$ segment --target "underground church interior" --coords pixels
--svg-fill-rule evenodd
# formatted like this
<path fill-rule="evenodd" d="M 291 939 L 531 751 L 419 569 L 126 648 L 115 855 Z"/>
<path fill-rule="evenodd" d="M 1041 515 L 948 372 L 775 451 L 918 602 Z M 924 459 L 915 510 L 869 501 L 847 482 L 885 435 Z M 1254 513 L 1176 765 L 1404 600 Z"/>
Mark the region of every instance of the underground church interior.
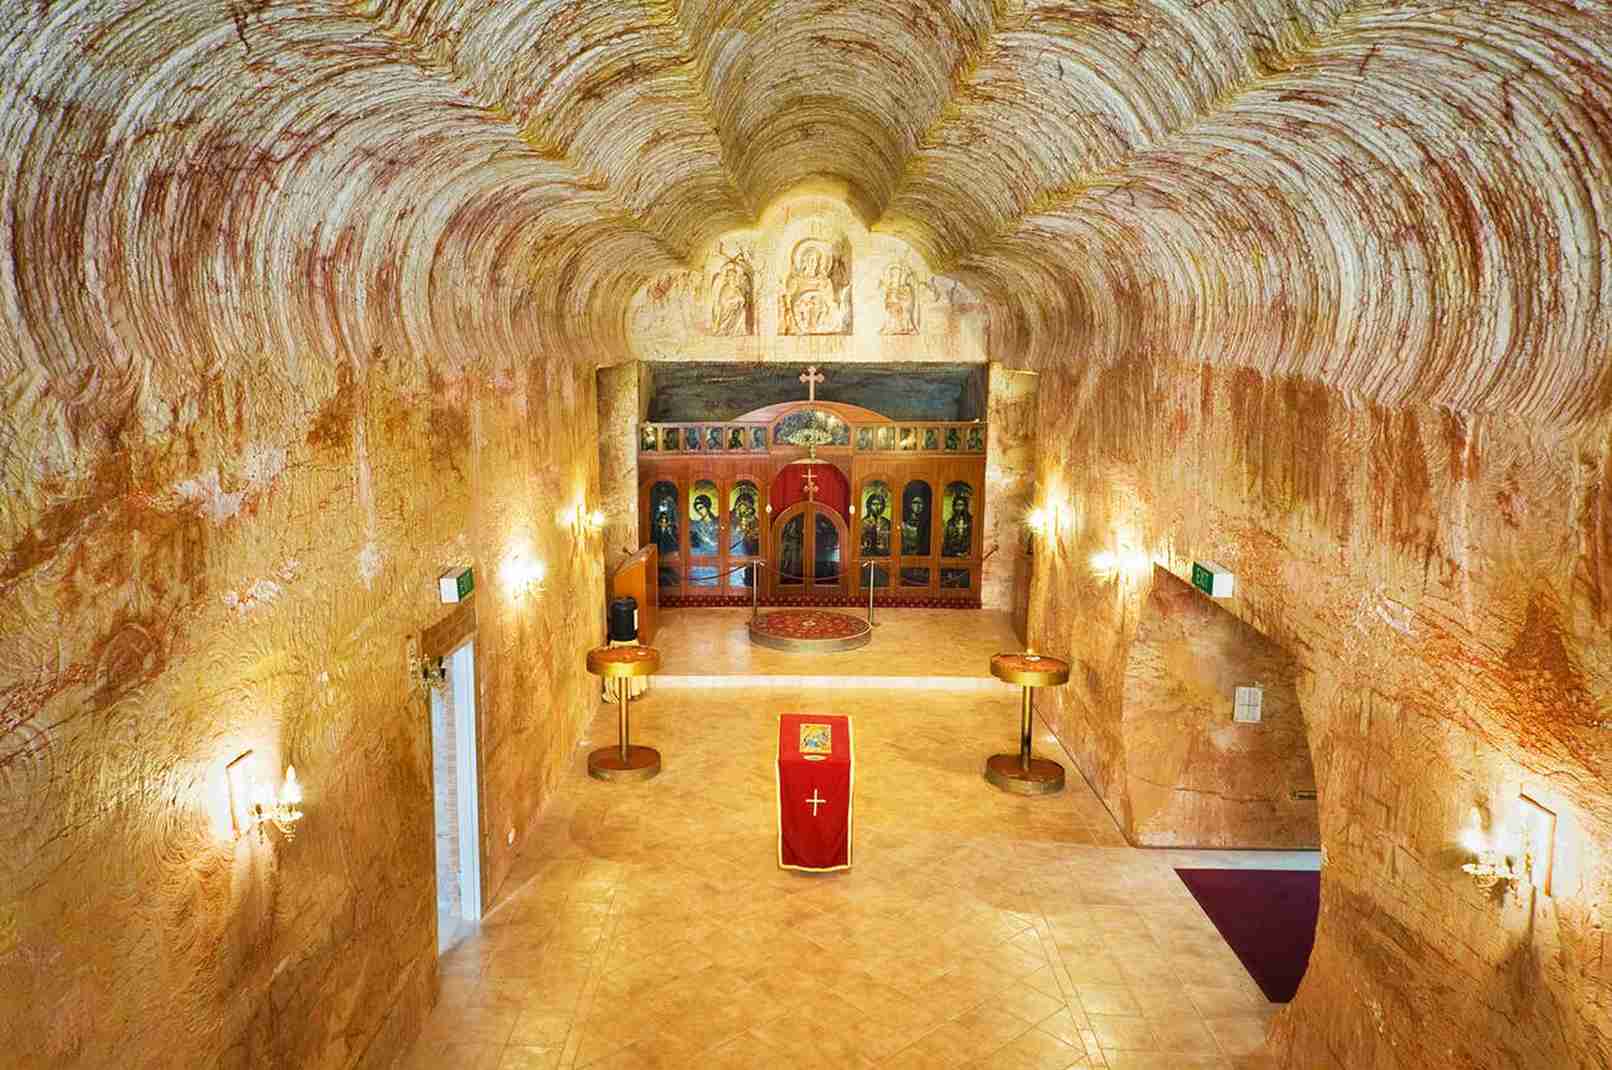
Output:
<path fill-rule="evenodd" d="M 1353 0 L 226 0 L 20 0 L 0 7 L 0 635 L 0 1066 L 44 1068 L 970 1068 L 974 1070 L 1610 1070 L 1612 1014 L 1612 9 L 1598 0 L 1364 3 Z"/>

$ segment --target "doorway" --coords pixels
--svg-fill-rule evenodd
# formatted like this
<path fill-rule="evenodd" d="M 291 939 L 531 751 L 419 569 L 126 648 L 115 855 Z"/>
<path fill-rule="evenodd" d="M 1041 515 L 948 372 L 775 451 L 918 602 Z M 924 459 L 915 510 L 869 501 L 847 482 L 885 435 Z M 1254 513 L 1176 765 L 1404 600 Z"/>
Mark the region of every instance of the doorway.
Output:
<path fill-rule="evenodd" d="M 431 692 L 432 774 L 439 954 L 454 946 L 466 936 L 481 919 L 481 864 L 475 692 L 475 657 L 473 636 L 455 648 L 443 661 L 446 680 Z"/>
<path fill-rule="evenodd" d="M 846 526 L 836 513 L 819 503 L 807 501 L 791 506 L 782 513 L 776 526 L 774 559 L 779 562 L 774 591 L 779 594 L 843 595 L 847 588 L 843 562 L 847 537 Z"/>

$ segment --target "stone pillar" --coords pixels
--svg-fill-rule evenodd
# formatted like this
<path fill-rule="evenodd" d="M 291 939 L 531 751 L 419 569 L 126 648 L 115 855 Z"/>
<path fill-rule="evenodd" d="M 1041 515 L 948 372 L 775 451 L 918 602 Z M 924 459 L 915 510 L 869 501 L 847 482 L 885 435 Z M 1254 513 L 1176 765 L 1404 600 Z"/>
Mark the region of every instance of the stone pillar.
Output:
<path fill-rule="evenodd" d="M 638 549 L 638 425 L 647 413 L 648 395 L 641 362 L 629 362 L 597 369 L 597 388 L 599 475 L 601 506 L 606 518 L 602 544 L 606 581 L 622 560 Z"/>
<path fill-rule="evenodd" d="M 993 360 L 988 367 L 986 418 L 988 422 L 985 535 L 982 547 L 988 552 L 995 546 L 997 552 L 984 563 L 981 586 L 982 604 L 986 609 L 1014 610 L 1016 584 L 1028 585 L 1029 559 L 1026 553 L 1024 519 L 1030 508 L 1035 484 L 1037 373 L 1010 369 Z"/>

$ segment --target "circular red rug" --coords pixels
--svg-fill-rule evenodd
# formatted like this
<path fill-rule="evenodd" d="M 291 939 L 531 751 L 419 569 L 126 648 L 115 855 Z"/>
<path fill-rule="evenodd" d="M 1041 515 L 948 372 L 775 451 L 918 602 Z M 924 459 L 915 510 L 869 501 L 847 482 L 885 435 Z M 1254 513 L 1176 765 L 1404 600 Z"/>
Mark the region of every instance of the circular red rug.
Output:
<path fill-rule="evenodd" d="M 752 633 L 780 639 L 807 640 L 847 639 L 861 634 L 869 628 L 865 620 L 843 613 L 814 609 L 789 609 L 766 613 L 751 625 Z"/>

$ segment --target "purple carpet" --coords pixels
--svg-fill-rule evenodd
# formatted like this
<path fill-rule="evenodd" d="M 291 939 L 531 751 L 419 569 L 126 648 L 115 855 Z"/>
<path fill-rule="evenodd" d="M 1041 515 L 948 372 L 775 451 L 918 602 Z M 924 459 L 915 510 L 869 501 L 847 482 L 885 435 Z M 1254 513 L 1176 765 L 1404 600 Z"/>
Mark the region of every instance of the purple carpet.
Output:
<path fill-rule="evenodd" d="M 1282 1003 L 1292 1000 L 1305 971 L 1313 945 L 1319 909 L 1319 875 L 1318 871 L 1179 869 L 1175 870 L 1269 1000 Z"/>

